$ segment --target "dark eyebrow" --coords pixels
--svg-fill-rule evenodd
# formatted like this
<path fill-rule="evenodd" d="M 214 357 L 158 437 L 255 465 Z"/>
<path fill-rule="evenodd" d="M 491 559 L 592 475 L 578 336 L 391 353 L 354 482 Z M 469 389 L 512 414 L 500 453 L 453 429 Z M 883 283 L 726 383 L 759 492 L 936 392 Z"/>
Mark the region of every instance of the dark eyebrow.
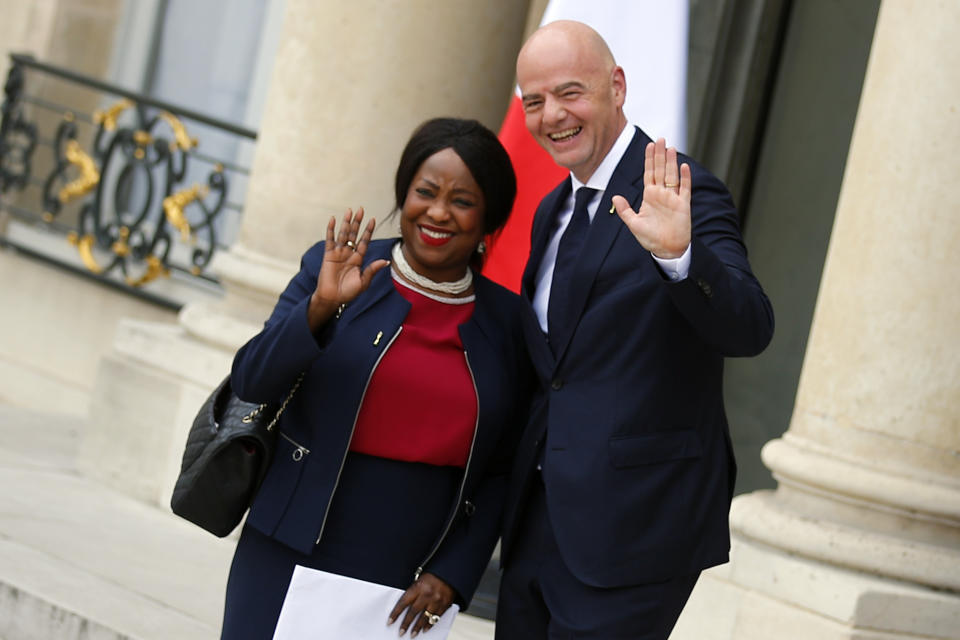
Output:
<path fill-rule="evenodd" d="M 453 194 L 466 194 L 477 198 L 477 193 L 470 189 L 465 187 L 461 187 L 453 190 Z M 425 183 L 430 187 L 435 190 L 440 188 L 438 185 L 425 177 L 421 177 L 420 180 Z"/>
<path fill-rule="evenodd" d="M 586 89 L 586 85 L 578 81 L 569 81 L 559 85 L 550 90 L 550 93 L 557 94 L 561 93 L 571 88 Z M 525 102 L 536 99 L 541 99 L 542 95 L 538 93 L 532 93 L 530 94 L 525 94 L 521 95 L 521 101 Z"/>
<path fill-rule="evenodd" d="M 570 81 L 559 85 L 552 90 L 553 93 L 560 93 L 568 89 L 573 88 L 585 89 L 585 85 L 583 83 L 576 81 Z"/>

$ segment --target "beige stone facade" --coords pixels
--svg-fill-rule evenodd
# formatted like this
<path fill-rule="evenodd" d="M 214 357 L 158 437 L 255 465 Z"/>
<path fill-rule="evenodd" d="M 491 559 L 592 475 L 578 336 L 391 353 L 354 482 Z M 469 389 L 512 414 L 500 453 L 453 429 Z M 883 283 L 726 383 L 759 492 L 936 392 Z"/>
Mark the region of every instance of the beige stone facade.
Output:
<path fill-rule="evenodd" d="M 960 273 L 960 191 L 957 186 L 960 94 L 960 4 L 948 1 L 883 0 L 790 430 L 766 446 L 762 457 L 778 482 L 777 491 L 748 494 L 734 500 L 732 562 L 704 574 L 672 637 L 676 640 L 960 638 L 960 304 L 953 279 Z M 149 504 L 167 504 L 187 429 L 206 392 L 227 372 L 233 351 L 258 329 L 308 246 L 320 238 L 327 217 L 361 205 L 380 220 L 392 209 L 392 174 L 403 144 L 416 123 L 438 114 L 475 117 L 496 130 L 512 90 L 514 55 L 542 12 L 547 0 L 471 2 L 324 2 L 287 0 L 238 241 L 213 265 L 226 290 L 222 296 L 199 294 L 177 314 L 8 251 L 0 251 L 0 403 L 88 417 L 78 448 L 79 471 Z M 0 0 L 0 73 L 7 73 L 7 51 L 21 51 L 98 76 L 112 60 L 113 33 L 126 5 L 120 0 Z"/>

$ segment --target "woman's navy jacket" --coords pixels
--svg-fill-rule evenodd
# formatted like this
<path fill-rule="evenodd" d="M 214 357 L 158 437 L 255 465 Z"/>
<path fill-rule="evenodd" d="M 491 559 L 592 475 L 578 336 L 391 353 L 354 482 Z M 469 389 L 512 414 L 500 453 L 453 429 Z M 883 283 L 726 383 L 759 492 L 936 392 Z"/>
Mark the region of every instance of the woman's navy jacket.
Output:
<path fill-rule="evenodd" d="M 261 332 L 239 350 L 233 362 L 231 383 L 238 396 L 247 401 L 278 404 L 284 400 L 302 372 L 304 379 L 277 424 L 280 431 L 275 456 L 249 512 L 247 524 L 302 553 L 309 554 L 319 539 L 348 449 L 365 390 L 377 364 L 399 331 L 411 305 L 397 292 L 388 268 L 376 273 L 371 286 L 314 336 L 307 323 L 307 308 L 322 262 L 324 244 L 319 242 L 303 255 L 300 272 L 290 281 Z M 519 298 L 505 288 L 474 274 L 475 308 L 471 318 L 458 328 L 478 396 L 478 422 L 465 475 L 443 532 L 439 532 L 430 557 L 416 559 L 420 568 L 441 577 L 457 591 L 462 607 L 469 603 L 496 542 L 507 478 L 516 444 L 525 421 L 529 366 L 519 321 Z M 387 258 L 396 239 L 372 241 L 364 261 Z"/>

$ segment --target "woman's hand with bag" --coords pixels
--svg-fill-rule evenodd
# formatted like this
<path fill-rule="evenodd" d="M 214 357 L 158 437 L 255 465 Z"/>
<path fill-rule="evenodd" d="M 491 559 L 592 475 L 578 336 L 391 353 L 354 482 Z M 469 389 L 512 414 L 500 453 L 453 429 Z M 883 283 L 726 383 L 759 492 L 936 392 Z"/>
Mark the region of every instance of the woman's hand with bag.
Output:
<path fill-rule="evenodd" d="M 336 218 L 332 216 L 328 224 L 323 259 L 315 290 L 311 296 L 308 309 L 308 322 L 312 331 L 317 331 L 334 315 L 341 306 L 350 302 L 368 288 L 373 277 L 379 270 L 389 265 L 389 260 L 376 260 L 363 268 L 363 259 L 376 224 L 374 219 L 370 219 L 361 236 L 360 229 L 364 214 L 363 208 L 359 208 L 356 214 L 348 207 L 335 240 Z"/>

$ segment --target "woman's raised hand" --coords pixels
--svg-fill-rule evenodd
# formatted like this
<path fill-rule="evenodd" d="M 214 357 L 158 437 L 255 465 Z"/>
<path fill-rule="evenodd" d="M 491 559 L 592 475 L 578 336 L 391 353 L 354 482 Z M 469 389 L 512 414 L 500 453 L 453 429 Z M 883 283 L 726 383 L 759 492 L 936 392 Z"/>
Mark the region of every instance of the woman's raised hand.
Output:
<path fill-rule="evenodd" d="M 352 301 L 369 286 L 374 275 L 389 264 L 388 260 L 381 259 L 373 261 L 364 268 L 363 259 L 375 227 L 375 219 L 370 219 L 361 235 L 360 228 L 364 213 L 363 208 L 359 208 L 355 214 L 348 207 L 336 236 L 336 218 L 332 215 L 327 227 L 324 255 L 316 286 L 309 303 L 308 320 L 312 331 L 316 331 L 335 314 L 339 307 Z"/>

